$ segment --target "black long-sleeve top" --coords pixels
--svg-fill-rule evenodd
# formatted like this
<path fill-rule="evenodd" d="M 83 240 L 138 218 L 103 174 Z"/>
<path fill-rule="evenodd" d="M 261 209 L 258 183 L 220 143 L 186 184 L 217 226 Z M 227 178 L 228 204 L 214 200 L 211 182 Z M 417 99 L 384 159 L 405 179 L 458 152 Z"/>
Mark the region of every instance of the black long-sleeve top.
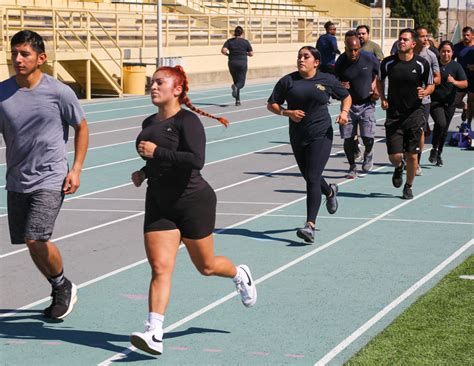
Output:
<path fill-rule="evenodd" d="M 148 179 L 148 186 L 154 190 L 159 196 L 174 199 L 196 192 L 206 187 L 207 183 L 202 177 L 200 171 L 204 167 L 206 138 L 203 126 L 198 116 L 192 112 L 181 109 L 177 114 L 163 121 L 159 121 L 157 113 L 148 117 L 142 122 L 142 130 L 136 139 L 136 148 L 141 141 L 151 141 L 157 145 L 153 158 L 144 158 L 146 165 L 143 169 Z"/>

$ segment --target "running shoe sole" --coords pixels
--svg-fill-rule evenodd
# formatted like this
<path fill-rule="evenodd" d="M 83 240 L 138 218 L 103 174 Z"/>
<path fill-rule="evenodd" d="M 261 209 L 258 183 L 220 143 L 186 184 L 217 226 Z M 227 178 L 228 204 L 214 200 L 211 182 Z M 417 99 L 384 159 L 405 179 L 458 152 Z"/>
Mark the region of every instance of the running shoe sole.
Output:
<path fill-rule="evenodd" d="M 69 304 L 69 306 L 67 310 L 62 316 L 54 318 L 52 319 L 62 319 L 64 318 L 71 313 L 77 300 L 77 288 L 75 284 L 73 283 L 72 282 L 71 295 L 71 300 Z"/>
<path fill-rule="evenodd" d="M 313 243 L 314 241 L 314 239 L 312 239 L 305 235 L 305 233 L 299 230 L 298 229 L 296 233 L 298 237 L 302 239 L 306 242 L 309 243 Z"/>
<path fill-rule="evenodd" d="M 133 346 L 147 353 L 154 355 L 161 355 L 162 353 L 151 348 L 145 340 L 137 335 L 132 334 L 130 337 L 130 341 Z"/>

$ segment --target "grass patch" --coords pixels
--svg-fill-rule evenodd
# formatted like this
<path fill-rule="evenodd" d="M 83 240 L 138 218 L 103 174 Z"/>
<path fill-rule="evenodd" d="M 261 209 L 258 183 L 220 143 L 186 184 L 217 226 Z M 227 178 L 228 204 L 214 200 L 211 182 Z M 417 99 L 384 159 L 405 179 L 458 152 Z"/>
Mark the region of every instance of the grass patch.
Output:
<path fill-rule="evenodd" d="M 474 255 L 472 255 L 445 277 L 432 289 L 420 298 L 346 363 L 346 366 L 365 365 L 474 365 L 474 280 L 459 279 L 459 275 L 474 275 Z"/>

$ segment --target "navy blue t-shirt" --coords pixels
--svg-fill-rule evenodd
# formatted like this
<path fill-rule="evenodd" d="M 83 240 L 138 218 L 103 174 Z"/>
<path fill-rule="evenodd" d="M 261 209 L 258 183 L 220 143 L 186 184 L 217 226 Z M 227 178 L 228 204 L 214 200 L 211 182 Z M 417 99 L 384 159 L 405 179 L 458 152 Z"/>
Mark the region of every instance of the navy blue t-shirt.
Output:
<path fill-rule="evenodd" d="M 440 64 L 441 80 L 441 84 L 437 85 L 434 92 L 432 93 L 431 98 L 432 101 L 437 101 L 446 103 L 450 104 L 454 102 L 456 94 L 457 88 L 451 83 L 447 82 L 448 75 L 451 75 L 455 80 L 460 81 L 467 79 L 466 75 L 461 65 L 455 61 L 451 61 L 451 62 L 445 65 Z"/>
<path fill-rule="evenodd" d="M 253 51 L 252 47 L 249 41 L 243 38 L 237 37 L 229 39 L 225 42 L 223 46 L 229 50 L 229 61 L 247 61 L 247 53 Z"/>
<path fill-rule="evenodd" d="M 340 81 L 348 81 L 350 84 L 349 92 L 352 98 L 353 104 L 362 104 L 370 102 L 372 87 L 372 82 L 377 75 L 378 75 L 380 64 L 377 58 L 372 54 L 365 51 L 361 51 L 358 59 L 353 62 L 349 59 L 346 53 L 342 54 L 337 60 L 335 68 L 335 73 Z"/>
<path fill-rule="evenodd" d="M 268 103 L 275 103 L 282 105 L 286 100 L 289 110 L 301 110 L 305 112 L 305 116 L 298 124 L 289 119 L 290 134 L 290 138 L 292 142 L 307 144 L 323 136 L 325 136 L 332 123 L 328 108 L 330 97 L 341 100 L 348 96 L 349 92 L 340 83 L 333 75 L 318 71 L 314 77 L 309 79 L 305 79 L 296 71 L 285 76 L 277 82 L 271 95 L 268 100 Z"/>
<path fill-rule="evenodd" d="M 316 44 L 316 49 L 320 52 L 321 56 L 321 65 L 335 65 L 336 54 L 340 53 L 338 49 L 336 37 L 331 34 L 327 33 L 320 36 Z"/>

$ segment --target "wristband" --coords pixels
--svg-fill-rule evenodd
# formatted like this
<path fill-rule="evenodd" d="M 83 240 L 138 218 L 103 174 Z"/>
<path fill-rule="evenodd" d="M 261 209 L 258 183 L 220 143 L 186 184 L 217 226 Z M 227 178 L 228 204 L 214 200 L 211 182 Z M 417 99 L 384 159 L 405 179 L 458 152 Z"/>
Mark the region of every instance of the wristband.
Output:
<path fill-rule="evenodd" d="M 344 112 L 349 113 L 349 111 L 347 110 L 342 110 L 341 113 Z"/>
<path fill-rule="evenodd" d="M 285 110 L 286 109 L 281 108 L 280 111 L 280 115 L 283 116 L 285 115 L 283 114 Z"/>

